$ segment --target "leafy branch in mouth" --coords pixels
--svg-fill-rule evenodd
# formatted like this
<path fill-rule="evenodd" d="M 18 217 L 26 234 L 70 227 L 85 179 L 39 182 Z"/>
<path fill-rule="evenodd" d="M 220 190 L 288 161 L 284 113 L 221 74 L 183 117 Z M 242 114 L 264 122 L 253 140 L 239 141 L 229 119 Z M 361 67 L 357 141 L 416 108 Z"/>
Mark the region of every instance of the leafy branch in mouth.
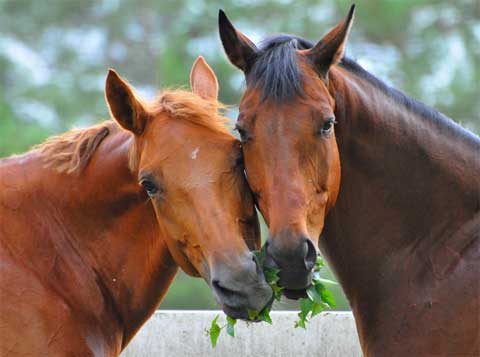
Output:
<path fill-rule="evenodd" d="M 311 286 L 306 289 L 307 297 L 299 299 L 300 311 L 298 314 L 299 320 L 295 322 L 295 327 L 300 327 L 306 329 L 306 324 L 309 320 L 311 318 L 328 308 L 334 308 L 336 305 L 332 292 L 328 290 L 325 284 L 337 284 L 336 282 L 326 279 L 320 278 L 320 270 L 324 265 L 324 261 L 319 255 L 314 268 Z"/>
<path fill-rule="evenodd" d="M 320 277 L 320 269 L 324 266 L 324 262 L 320 255 L 318 257 L 313 271 L 312 284 L 306 289 L 307 297 L 299 299 L 300 311 L 298 314 L 299 320 L 295 322 L 294 328 L 300 327 L 306 329 L 306 323 L 312 318 L 326 309 L 335 307 L 336 305 L 333 294 L 325 285 L 337 285 L 336 282 L 326 279 Z M 282 295 L 283 287 L 278 286 L 280 269 L 274 268 L 267 268 L 264 263 L 265 257 L 265 245 L 262 249 L 253 252 L 258 264 L 262 267 L 266 282 L 268 283 L 272 290 L 273 294 L 271 301 L 260 311 L 247 309 L 248 321 L 261 321 L 272 324 L 270 313 L 274 300 L 280 301 Z M 227 324 L 223 326 L 218 325 L 219 314 L 213 320 L 210 328 L 206 331 L 210 338 L 212 347 L 216 346 L 219 337 L 222 329 L 226 328 L 227 334 L 234 338 L 235 334 L 234 327 L 236 323 L 236 319 L 226 315 Z"/>

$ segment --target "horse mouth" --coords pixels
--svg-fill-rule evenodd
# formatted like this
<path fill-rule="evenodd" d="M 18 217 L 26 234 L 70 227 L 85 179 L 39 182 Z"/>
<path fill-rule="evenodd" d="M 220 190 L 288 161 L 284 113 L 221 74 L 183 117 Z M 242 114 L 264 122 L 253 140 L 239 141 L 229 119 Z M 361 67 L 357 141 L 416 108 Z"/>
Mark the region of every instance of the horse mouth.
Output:
<path fill-rule="evenodd" d="M 284 296 L 288 299 L 294 300 L 298 300 L 298 299 L 307 297 L 306 288 L 302 289 L 285 289 L 282 291 Z"/>
<path fill-rule="evenodd" d="M 227 315 L 233 318 L 237 319 L 241 319 L 245 320 L 248 319 L 248 314 L 246 309 L 244 308 L 240 308 L 234 307 L 224 304 L 220 306 L 222 307 L 222 309 L 225 313 Z"/>

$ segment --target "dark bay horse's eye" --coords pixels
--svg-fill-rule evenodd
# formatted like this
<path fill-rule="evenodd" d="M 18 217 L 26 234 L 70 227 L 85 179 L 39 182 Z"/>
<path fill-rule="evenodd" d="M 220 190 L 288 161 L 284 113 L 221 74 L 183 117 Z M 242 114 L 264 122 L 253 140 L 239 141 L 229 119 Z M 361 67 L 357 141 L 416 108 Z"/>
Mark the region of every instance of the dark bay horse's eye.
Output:
<path fill-rule="evenodd" d="M 155 195 L 158 191 L 158 188 L 156 184 L 150 180 L 144 179 L 140 182 L 140 183 L 144 189 L 150 197 Z"/>
<path fill-rule="evenodd" d="M 240 126 L 237 123 L 235 126 L 235 130 L 239 133 L 242 144 L 245 144 L 249 139 L 248 135 L 245 129 Z"/>
<path fill-rule="evenodd" d="M 328 134 L 331 132 L 334 125 L 336 123 L 335 118 L 329 118 L 324 122 L 322 127 L 321 129 L 321 133 L 324 134 Z"/>

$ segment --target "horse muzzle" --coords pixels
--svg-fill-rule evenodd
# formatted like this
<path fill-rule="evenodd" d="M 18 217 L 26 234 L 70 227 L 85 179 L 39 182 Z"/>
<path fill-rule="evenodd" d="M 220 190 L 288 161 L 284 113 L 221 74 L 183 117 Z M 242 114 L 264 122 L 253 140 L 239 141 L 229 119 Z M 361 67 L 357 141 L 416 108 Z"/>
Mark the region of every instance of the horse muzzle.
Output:
<path fill-rule="evenodd" d="M 312 241 L 307 237 L 303 236 L 295 240 L 299 243 L 295 245 L 289 244 L 283 247 L 275 241 L 276 237 L 271 238 L 266 242 L 265 266 L 270 269 L 275 268 L 280 270 L 279 275 L 279 285 L 285 288 L 285 297 L 296 296 L 294 293 L 289 293 L 289 291 L 304 290 L 311 284 L 312 274 L 312 269 L 314 268 L 317 257 L 317 251 Z M 303 296 L 304 292 L 297 297 Z"/>

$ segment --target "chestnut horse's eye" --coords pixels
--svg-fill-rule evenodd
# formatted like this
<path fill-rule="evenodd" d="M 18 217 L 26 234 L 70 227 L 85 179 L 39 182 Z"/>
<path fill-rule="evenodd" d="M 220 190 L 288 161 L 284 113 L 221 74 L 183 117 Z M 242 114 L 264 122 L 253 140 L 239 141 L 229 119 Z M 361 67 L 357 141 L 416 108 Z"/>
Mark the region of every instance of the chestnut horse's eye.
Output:
<path fill-rule="evenodd" d="M 328 118 L 324 123 L 321 129 L 321 134 L 327 135 L 325 134 L 330 134 L 335 123 L 336 123 L 335 118 Z"/>
<path fill-rule="evenodd" d="M 240 154 L 236 157 L 235 162 L 235 168 L 241 169 L 244 170 L 244 160 L 242 152 L 240 152 Z"/>
<path fill-rule="evenodd" d="M 248 135 L 245 129 L 240 126 L 237 123 L 235 126 L 235 130 L 239 133 L 242 144 L 245 144 L 249 139 Z"/>
<path fill-rule="evenodd" d="M 157 185 L 153 182 L 151 180 L 143 179 L 140 183 L 144 189 L 150 197 L 154 196 L 158 191 L 158 189 Z"/>

